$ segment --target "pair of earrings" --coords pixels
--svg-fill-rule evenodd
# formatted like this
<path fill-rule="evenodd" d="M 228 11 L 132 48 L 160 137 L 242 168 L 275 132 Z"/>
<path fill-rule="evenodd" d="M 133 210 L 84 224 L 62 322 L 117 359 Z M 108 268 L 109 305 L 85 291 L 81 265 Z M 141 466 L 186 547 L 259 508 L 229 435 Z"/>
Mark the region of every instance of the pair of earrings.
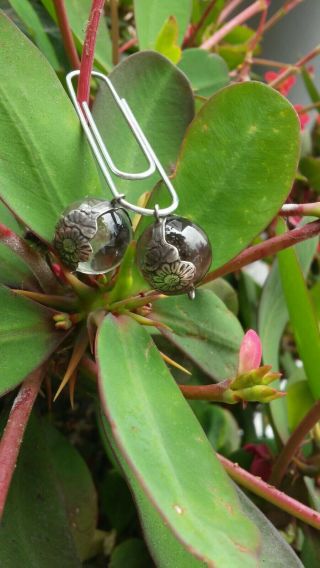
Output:
<path fill-rule="evenodd" d="M 87 103 L 77 101 L 72 79 L 79 74 L 79 70 L 67 74 L 67 85 L 81 123 L 104 177 L 113 195 L 112 201 L 90 198 L 72 204 L 62 215 L 56 227 L 54 246 L 63 262 L 71 269 L 87 274 L 103 274 L 119 266 L 132 237 L 131 224 L 127 209 L 143 215 L 155 215 L 155 221 L 143 232 L 137 243 L 137 264 L 145 279 L 152 288 L 167 295 L 187 293 L 193 299 L 196 284 L 203 278 L 210 266 L 212 258 L 211 246 L 207 236 L 201 228 L 187 219 L 172 214 L 178 206 L 178 197 L 166 173 L 141 129 L 125 99 L 120 98 L 110 80 L 100 72 L 91 73 L 105 82 L 140 146 L 148 162 L 148 167 L 144 172 L 134 173 L 121 171 L 115 165 L 101 137 Z M 144 179 L 150 176 L 155 170 L 159 172 L 172 198 L 172 202 L 169 207 L 161 209 L 156 205 L 154 209 L 143 208 L 126 201 L 124 195 L 118 192 L 110 172 L 123 179 Z"/>

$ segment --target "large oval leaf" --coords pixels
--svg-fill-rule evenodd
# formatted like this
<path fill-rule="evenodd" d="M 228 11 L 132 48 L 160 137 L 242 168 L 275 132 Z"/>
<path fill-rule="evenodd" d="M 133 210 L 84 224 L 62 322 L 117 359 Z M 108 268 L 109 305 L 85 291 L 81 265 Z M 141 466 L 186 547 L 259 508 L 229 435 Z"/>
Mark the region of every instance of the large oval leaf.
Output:
<path fill-rule="evenodd" d="M 194 102 L 191 88 L 185 76 L 171 63 L 166 58 L 155 52 L 144 52 L 129 57 L 116 67 L 110 75 L 110 79 L 121 96 L 127 100 L 143 131 L 164 167 L 168 172 L 172 172 L 184 134 L 194 115 Z M 101 86 L 95 101 L 93 113 L 103 139 L 112 157 L 118 168 L 131 172 L 136 172 L 145 170 L 147 166 L 146 160 L 132 133 L 114 101 L 107 87 Z M 151 190 L 160 177 L 157 172 L 148 179 L 136 182 L 114 178 L 119 191 L 124 193 L 132 201 L 137 200 L 143 192 Z"/>
<path fill-rule="evenodd" d="M 240 344 L 243 336 L 243 332 L 240 323 L 233 313 L 229 311 L 223 302 L 210 290 L 197 290 L 195 301 L 191 302 L 187 296 L 168 297 L 153 303 L 153 317 L 169 326 L 174 332 L 170 333 L 164 330 L 165 336 L 188 357 L 206 373 L 215 380 L 222 380 L 231 377 L 236 374 Z"/>
<path fill-rule="evenodd" d="M 139 513 L 146 541 L 158 566 L 162 568 L 199 568 L 207 565 L 194 557 L 182 546 L 170 529 L 163 521 L 157 510 L 144 492 L 133 472 L 127 464 L 116 445 L 110 426 L 105 417 L 101 416 L 102 429 L 124 472 L 134 496 Z M 235 485 L 244 512 L 255 524 L 259 529 L 262 535 L 262 545 L 257 566 L 266 566 L 270 568 L 302 567 L 301 563 L 291 548 L 280 535 L 278 531 L 262 513 L 239 488 Z"/>
<path fill-rule="evenodd" d="M 199 224 L 208 234 L 212 242 L 214 267 L 218 267 L 236 255 L 266 226 L 279 210 L 291 188 L 297 165 L 300 139 L 298 118 L 291 104 L 281 95 L 262 83 L 249 82 L 229 86 L 217 92 L 200 110 L 187 132 L 178 161 L 174 184 L 180 198 L 179 213 Z M 154 201 L 162 203 L 166 200 L 155 192 Z"/>
<path fill-rule="evenodd" d="M 174 16 L 177 21 L 179 36 L 179 41 L 181 44 L 191 15 L 192 4 L 192 0 L 134 0 L 134 7 L 135 19 L 140 49 L 151 49 L 155 47 L 157 37 L 162 27 L 170 16 Z"/>
<path fill-rule="evenodd" d="M 116 442 L 125 460 L 137 477 L 141 485 L 167 524 L 186 549 L 199 559 L 217 567 L 246 563 L 247 568 L 256 566 L 259 545 L 259 534 L 255 527 L 241 511 L 235 492 L 221 466 L 215 457 L 202 429 L 179 391 L 152 340 L 144 328 L 129 318 L 123 317 L 115 318 L 110 315 L 104 320 L 98 336 L 97 353 L 99 364 L 99 380 L 102 402 Z"/>
<path fill-rule="evenodd" d="M 80 568 L 81 564 L 80 559 L 86 557 L 83 553 L 88 551 L 88 543 L 92 542 L 96 521 L 96 499 L 94 487 L 87 467 L 75 449 L 56 431 L 45 422 L 32 415 L 27 429 L 9 495 L 0 532 L 0 565 L 7 568 L 15 568 L 25 566 L 29 568 L 56 568 L 57 564 L 63 568 Z"/>
<path fill-rule="evenodd" d="M 1 38 L 0 71 L 1 78 L 0 89 L 0 137 L 3 142 L 0 157 L 0 195 L 25 223 L 41 237 L 50 241 L 53 236 L 54 228 L 61 213 L 69 204 L 86 195 L 101 195 L 102 191 L 92 157 L 87 144 L 80 134 L 80 125 L 75 112 L 62 86 L 47 61 L 40 52 L 4 15 L 0 13 L 0 34 Z M 16 78 L 23 77 L 23 81 Z"/>
<path fill-rule="evenodd" d="M 0 388 L 0 396 L 17 385 L 35 368 L 41 364 L 64 338 L 64 333 L 55 329 L 52 317 L 54 312 L 48 308 L 19 296 L 4 286 L 0 286 L 1 317 L 0 322 L 0 357 L 1 365 Z"/>

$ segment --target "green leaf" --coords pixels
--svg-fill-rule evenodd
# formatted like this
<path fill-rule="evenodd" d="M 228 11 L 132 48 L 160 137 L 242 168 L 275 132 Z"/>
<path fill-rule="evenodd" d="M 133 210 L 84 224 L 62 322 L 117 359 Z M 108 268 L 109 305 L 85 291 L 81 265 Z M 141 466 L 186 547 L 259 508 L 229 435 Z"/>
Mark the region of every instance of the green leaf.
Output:
<path fill-rule="evenodd" d="M 56 223 L 64 209 L 71 203 L 87 195 L 100 196 L 102 192 L 93 160 L 83 136 L 80 136 L 80 125 L 75 112 L 60 83 L 49 64 L 38 50 L 5 16 L 0 14 L 1 53 L 0 58 L 0 111 L 2 118 L 0 125 L 0 136 L 3 143 L 0 158 L 0 195 L 13 211 L 17 213 L 24 223 L 45 240 L 51 241 Z M 17 77 L 23 77 L 23 81 L 17 81 Z"/>
<path fill-rule="evenodd" d="M 60 70 L 60 64 L 52 44 L 36 11 L 33 7 L 31 3 L 24 0 L 9 0 L 10 4 L 17 14 L 25 26 L 28 33 L 33 40 L 48 60 L 55 70 Z"/>
<path fill-rule="evenodd" d="M 259 335 L 262 342 L 263 350 L 263 363 L 272 365 L 273 371 L 279 371 L 279 348 L 282 335 L 289 318 L 287 307 L 281 284 L 278 263 L 276 260 L 273 265 L 269 276 L 264 287 L 259 307 L 259 314 L 258 318 L 259 326 Z M 270 403 L 271 413 L 279 434 L 284 442 L 288 436 L 288 420 L 286 407 L 286 403 L 284 399 L 279 399 Z M 317 248 L 318 238 L 316 237 L 298 244 L 295 248 L 304 274 L 308 273 L 313 258 Z M 274 383 L 275 388 L 280 383 Z"/>
<path fill-rule="evenodd" d="M 255 31 L 247 26 L 236 26 L 224 39 L 222 45 L 220 44 L 217 48 L 218 52 L 226 62 L 230 70 L 234 69 L 243 62 L 248 50 L 248 41 L 252 38 L 255 33 Z M 254 52 L 255 54 L 259 52 L 259 45 Z"/>
<path fill-rule="evenodd" d="M 186 551 L 165 523 L 142 489 L 137 479 L 124 460 L 114 441 L 111 429 L 105 418 L 101 417 L 105 434 L 128 480 L 138 508 L 145 538 L 155 561 L 162 568 L 199 568 L 209 565 L 200 561 Z M 261 512 L 246 496 L 239 488 L 235 486 L 244 513 L 251 518 L 263 536 L 258 564 L 270 568 L 302 568 L 300 561 L 278 532 Z"/>
<path fill-rule="evenodd" d="M 59 566 L 69 568 L 80 568 L 81 564 L 75 545 L 70 526 L 72 521 L 65 499 L 70 503 L 72 498 L 68 493 L 70 486 L 64 486 L 64 481 L 61 477 L 61 463 L 47 443 L 47 425 L 34 416 L 28 425 L 10 491 L 0 531 L 0 564 L 8 568 L 16 568 L 21 565 L 30 568 L 57 568 L 57 559 Z M 68 443 L 67 461 L 63 466 L 64 472 L 67 466 L 74 475 L 74 483 L 79 482 L 79 463 L 80 459 L 75 450 Z M 76 507 L 82 508 L 82 501 L 77 501 L 74 505 L 74 512 Z M 86 468 L 82 462 L 80 468 Z M 66 447 L 67 443 L 62 440 Z"/>
<path fill-rule="evenodd" d="M 163 322 L 172 329 L 173 333 L 165 331 L 164 334 L 170 341 L 207 374 L 215 380 L 221 380 L 232 377 L 236 374 L 240 344 L 243 336 L 243 332 L 240 324 L 236 317 L 228 310 L 223 302 L 212 291 L 197 289 L 195 300 L 191 302 L 187 296 L 171 296 L 153 303 L 153 316 L 155 320 Z"/>
<path fill-rule="evenodd" d="M 190 19 L 192 6 L 192 0 L 134 0 L 134 9 L 135 19 L 140 50 L 151 49 L 155 47 L 156 40 L 163 25 L 170 16 L 174 16 L 178 24 L 179 36 L 179 43 L 181 44 L 188 24 Z"/>
<path fill-rule="evenodd" d="M 33 278 L 30 270 L 26 264 L 22 260 L 3 244 L 1 242 L 1 233 L 0 235 L 0 283 L 10 286 L 22 288 L 27 287 L 32 287 L 33 283 Z M 17 233 L 22 232 L 17 222 L 4 204 L 0 200 L 0 223 Z"/>
<path fill-rule="evenodd" d="M 116 470 L 107 470 L 102 480 L 99 494 L 100 508 L 104 515 L 106 515 L 111 527 L 116 530 L 118 534 L 122 534 L 135 517 L 135 509 L 130 492 L 124 480 Z"/>
<path fill-rule="evenodd" d="M 245 562 L 247 567 L 256 566 L 256 557 L 259 547 L 259 533 L 239 510 L 238 500 L 222 467 L 216 459 L 202 430 L 173 380 L 146 330 L 129 318 L 108 316 L 101 326 L 97 343 L 97 355 L 99 363 L 100 391 L 105 413 L 112 427 L 116 443 L 125 460 L 167 524 L 186 549 L 199 559 L 211 562 L 217 567 Z"/>
<path fill-rule="evenodd" d="M 305 176 L 313 189 L 320 193 L 320 158 L 318 157 L 307 156 L 307 157 L 302 158 L 300 162 L 299 167 L 301 174 Z"/>
<path fill-rule="evenodd" d="M 116 547 L 110 559 L 109 568 L 150 568 L 152 561 L 144 544 L 142 540 L 135 538 L 130 539 L 126 540 Z"/>
<path fill-rule="evenodd" d="M 70 26 L 79 46 L 83 46 L 85 35 L 85 33 L 89 18 L 91 5 L 92 4 L 91 0 L 64 0 L 65 5 Z M 103 17 L 100 19 L 95 50 L 95 63 L 103 70 L 109 72 L 112 68 L 112 46 L 108 29 L 105 19 Z M 57 22 L 56 14 L 53 2 L 52 0 L 41 0 L 41 1 L 54 21 Z"/>
<path fill-rule="evenodd" d="M 191 48 L 183 51 L 181 60 L 178 65 L 179 69 L 185 73 L 197 95 L 207 97 L 211 96 L 215 92 L 229 83 L 229 70 L 223 58 L 216 54 L 212 54 L 202 49 L 196 48 Z"/>
<path fill-rule="evenodd" d="M 201 289 L 208 289 L 215 293 L 225 304 L 228 309 L 234 314 L 237 315 L 239 310 L 239 302 L 238 298 L 237 293 L 230 283 L 223 278 L 218 278 L 201 286 Z"/>
<path fill-rule="evenodd" d="M 96 528 L 98 512 L 96 491 L 88 467 L 80 455 L 75 449 L 59 431 L 54 428 L 48 423 L 44 422 L 44 430 L 47 448 L 49 451 L 57 482 L 61 487 L 64 498 L 64 505 L 78 554 L 81 560 L 85 560 L 89 555 L 94 537 Z"/>
<path fill-rule="evenodd" d="M 0 395 L 13 388 L 18 384 L 34 369 L 42 363 L 65 337 L 64 333 L 55 330 L 52 317 L 55 312 L 36 303 L 19 296 L 4 286 L 0 286 L 1 319 L 0 324 L 0 354 L 1 366 Z"/>
<path fill-rule="evenodd" d="M 216 451 L 225 455 L 228 455 L 239 449 L 241 437 L 239 427 L 232 413 L 228 410 L 221 407 L 221 406 L 202 401 L 189 401 L 191 407 L 198 419 L 210 443 Z"/>
<path fill-rule="evenodd" d="M 174 63 L 176 63 L 180 60 L 181 56 L 181 49 L 177 43 L 178 37 L 178 27 L 176 19 L 174 16 L 170 16 L 164 24 L 159 33 L 156 42 L 155 46 L 155 50 L 163 55 L 167 58 Z"/>
<path fill-rule="evenodd" d="M 293 380 L 293 377 L 289 377 L 286 400 L 288 412 L 288 427 L 291 432 L 295 429 L 303 418 L 314 404 L 314 399 L 312 395 L 307 381 L 305 377 L 300 380 Z"/>
<path fill-rule="evenodd" d="M 320 93 L 312 78 L 312 77 L 308 70 L 304 67 L 303 66 L 301 73 L 305 86 L 308 92 L 310 98 L 313 103 L 318 103 L 320 100 Z M 317 108 L 317 110 L 320 114 L 320 108 Z"/>
<path fill-rule="evenodd" d="M 194 104 L 192 92 L 189 83 L 183 74 L 163 56 L 154 52 L 147 52 L 133 55 L 124 60 L 109 76 L 121 96 L 127 100 L 141 127 L 163 166 L 168 173 L 172 172 L 184 134 L 194 115 Z M 146 160 L 132 133 L 113 100 L 108 89 L 102 86 L 97 96 L 94 106 L 93 113 L 103 139 L 115 163 L 120 169 L 132 172 L 144 171 L 147 166 Z M 145 191 L 150 191 L 160 178 L 159 174 L 155 173 L 152 177 L 136 182 L 115 178 L 115 182 L 120 192 L 124 193 L 129 200 L 136 201 Z"/>
<path fill-rule="evenodd" d="M 161 568 L 187 568 L 204 568 L 206 564 L 197 559 L 185 549 L 173 533 L 170 527 L 164 522 L 158 511 L 142 489 L 138 480 L 134 473 L 127 464 L 122 454 L 117 447 L 114 440 L 110 426 L 106 418 L 101 414 L 99 417 L 101 426 L 100 431 L 103 438 L 103 443 L 106 448 L 111 448 L 127 479 L 129 485 L 134 497 L 139 513 L 145 539 L 154 559 Z"/>
<path fill-rule="evenodd" d="M 290 319 L 294 334 L 299 355 L 303 362 L 304 368 L 311 392 L 316 401 L 320 396 L 320 387 L 318 370 L 320 362 L 320 336 L 318 323 L 300 264 L 295 250 L 291 248 L 278 253 L 279 269 L 282 287 L 286 301 Z"/>
<path fill-rule="evenodd" d="M 187 217 L 202 227 L 207 233 L 212 242 L 214 267 L 220 266 L 238 254 L 271 220 L 279 210 L 291 188 L 296 169 L 299 149 L 300 129 L 297 116 L 291 104 L 281 95 L 262 83 L 249 82 L 229 86 L 215 93 L 200 110 L 187 131 L 178 160 L 176 172 L 173 181 L 180 199 L 179 215 Z M 153 201 L 162 205 L 164 201 L 164 190 L 161 186 L 161 196 L 158 188 L 154 192 Z"/>
<path fill-rule="evenodd" d="M 242 507 L 244 512 L 252 521 L 260 531 L 262 535 L 262 541 L 260 561 L 259 566 L 269 568 L 304 568 L 298 557 L 293 550 L 281 536 L 279 532 L 268 519 L 237 486 L 237 490 Z"/>

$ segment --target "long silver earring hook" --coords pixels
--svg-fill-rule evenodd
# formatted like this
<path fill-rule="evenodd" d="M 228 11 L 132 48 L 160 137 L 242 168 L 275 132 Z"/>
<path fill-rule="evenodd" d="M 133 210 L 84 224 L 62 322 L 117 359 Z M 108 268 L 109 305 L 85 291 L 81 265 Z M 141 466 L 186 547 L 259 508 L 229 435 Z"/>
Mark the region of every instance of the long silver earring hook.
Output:
<path fill-rule="evenodd" d="M 73 83 L 73 78 L 79 75 L 80 71 L 76 70 L 67 74 L 66 79 L 67 86 L 84 131 L 106 181 L 115 199 L 124 207 L 142 215 L 150 216 L 155 214 L 155 209 L 146 208 L 140 207 L 127 201 L 122 193 L 119 193 L 110 172 L 116 176 L 124 179 L 133 180 L 145 179 L 150 177 L 157 169 L 171 196 L 172 200 L 171 205 L 163 209 L 156 207 L 157 217 L 164 217 L 174 212 L 178 206 L 179 200 L 176 192 L 169 178 L 144 134 L 126 100 L 119 96 L 112 83 L 106 76 L 101 73 L 95 71 L 91 72 L 93 76 L 103 80 L 107 85 L 116 103 L 120 109 L 135 137 L 148 163 L 148 168 L 144 171 L 136 173 L 126 172 L 117 168 L 112 159 L 103 141 L 88 105 L 86 101 L 78 102 Z"/>

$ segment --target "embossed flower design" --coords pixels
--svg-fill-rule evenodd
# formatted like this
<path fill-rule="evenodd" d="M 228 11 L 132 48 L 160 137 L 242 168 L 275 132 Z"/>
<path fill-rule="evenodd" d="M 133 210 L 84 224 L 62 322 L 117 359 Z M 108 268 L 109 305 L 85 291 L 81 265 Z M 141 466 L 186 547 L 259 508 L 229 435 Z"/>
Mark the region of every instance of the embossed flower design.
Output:
<path fill-rule="evenodd" d="M 151 277 L 150 282 L 155 288 L 164 292 L 172 292 L 182 290 L 190 287 L 193 281 L 195 274 L 195 268 L 192 263 L 183 261 L 174 261 L 176 262 L 163 264 Z"/>
<path fill-rule="evenodd" d="M 77 226 L 66 226 L 63 220 L 57 228 L 55 236 L 54 245 L 62 260 L 65 264 L 73 270 L 75 270 L 80 262 L 88 260 L 92 252 L 92 248 L 87 237 L 85 237 Z"/>

